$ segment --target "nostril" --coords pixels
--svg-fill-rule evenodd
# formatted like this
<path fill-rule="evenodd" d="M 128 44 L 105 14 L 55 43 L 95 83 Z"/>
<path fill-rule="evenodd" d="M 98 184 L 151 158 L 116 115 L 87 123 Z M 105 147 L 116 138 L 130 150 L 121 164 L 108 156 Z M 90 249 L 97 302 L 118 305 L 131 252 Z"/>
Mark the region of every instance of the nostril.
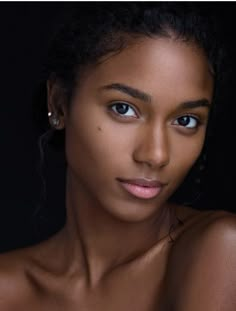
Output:
<path fill-rule="evenodd" d="M 138 163 L 147 165 L 151 168 L 162 167 L 166 166 L 169 162 L 169 141 L 168 134 L 167 130 L 165 126 L 162 122 L 154 122 L 150 124 L 146 124 L 139 133 L 138 140 L 137 138 L 137 143 L 134 150 L 133 157 L 134 161 Z"/>

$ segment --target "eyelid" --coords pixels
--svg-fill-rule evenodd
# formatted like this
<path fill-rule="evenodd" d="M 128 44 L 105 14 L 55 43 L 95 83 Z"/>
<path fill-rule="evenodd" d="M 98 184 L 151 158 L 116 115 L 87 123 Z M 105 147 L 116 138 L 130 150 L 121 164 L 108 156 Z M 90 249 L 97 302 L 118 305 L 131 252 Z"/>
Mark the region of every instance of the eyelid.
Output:
<path fill-rule="evenodd" d="M 133 109 L 138 118 L 140 114 L 139 109 L 135 106 L 129 102 L 122 100 L 117 100 L 109 102 L 108 109 L 111 109 L 111 107 L 117 104 L 123 104 L 128 106 L 132 109 Z M 133 118 L 135 117 L 126 116 L 122 116 L 122 115 L 117 113 L 117 114 L 113 111 L 116 115 L 122 118 Z"/>
<path fill-rule="evenodd" d="M 200 125 L 204 123 L 204 122 L 200 116 L 198 116 L 188 113 L 184 113 L 186 114 L 183 114 L 175 118 L 173 123 L 175 123 L 173 124 L 181 127 L 185 129 L 192 130 L 197 129 Z M 196 122 L 196 126 L 192 127 L 186 126 L 179 124 L 175 124 L 176 121 L 179 121 L 177 120 L 184 117 L 188 117 L 193 118 Z"/>
<path fill-rule="evenodd" d="M 202 121 L 206 118 L 200 115 L 198 115 L 191 113 L 184 113 L 182 114 L 181 114 L 176 117 L 175 116 L 175 120 L 176 120 L 182 117 L 187 117 L 185 116 L 190 117 L 191 117 L 195 119 L 200 122 L 204 122 Z"/>
<path fill-rule="evenodd" d="M 109 106 L 111 106 L 117 104 L 123 104 L 131 106 L 134 110 L 135 108 L 135 106 L 131 103 L 125 100 L 113 100 L 115 101 L 111 101 L 109 102 Z"/>

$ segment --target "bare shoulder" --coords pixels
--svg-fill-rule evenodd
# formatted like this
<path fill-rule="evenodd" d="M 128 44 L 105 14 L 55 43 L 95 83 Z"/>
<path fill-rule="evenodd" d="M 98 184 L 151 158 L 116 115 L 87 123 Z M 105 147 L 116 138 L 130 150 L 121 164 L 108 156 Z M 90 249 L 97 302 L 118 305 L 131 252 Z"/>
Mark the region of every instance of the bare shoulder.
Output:
<path fill-rule="evenodd" d="M 19 303 L 25 296 L 29 291 L 27 280 L 25 273 L 27 271 L 28 263 L 27 265 L 28 260 L 27 251 L 19 250 L 15 250 L 0 255 L 0 310 L 10 310 L 17 309 L 17 305 L 19 308 Z"/>
<path fill-rule="evenodd" d="M 196 311 L 201 309 L 210 311 L 217 310 L 231 311 L 236 310 L 236 219 L 236 215 L 225 211 L 214 211 L 207 213 L 200 213 L 193 225 L 188 227 L 177 239 L 173 258 L 177 264 L 178 272 L 173 272 L 174 278 L 173 284 L 179 289 L 175 292 L 175 297 L 178 302 L 178 306 L 177 310 L 185 311 Z"/>
<path fill-rule="evenodd" d="M 46 243 L 39 243 L 39 244 L 24 248 L 0 254 L 0 310 L 8 311 L 15 310 L 21 311 L 25 310 L 26 301 L 28 307 L 35 305 L 39 298 L 38 292 L 32 277 L 34 271 L 39 269 L 41 258 L 44 257 L 45 253 L 44 249 L 47 249 Z"/>

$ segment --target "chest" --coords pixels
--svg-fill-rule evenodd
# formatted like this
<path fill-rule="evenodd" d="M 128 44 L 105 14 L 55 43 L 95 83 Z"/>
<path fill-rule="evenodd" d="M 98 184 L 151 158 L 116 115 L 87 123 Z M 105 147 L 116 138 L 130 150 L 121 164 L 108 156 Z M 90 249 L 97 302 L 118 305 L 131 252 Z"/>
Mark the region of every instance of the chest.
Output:
<path fill-rule="evenodd" d="M 38 296 L 29 303 L 29 300 L 22 303 L 22 308 L 17 307 L 17 311 L 25 311 L 26 305 L 31 306 L 34 311 L 66 311 L 102 311 L 106 310 L 117 311 L 133 310 L 138 311 L 167 311 L 165 307 L 167 297 L 163 300 L 163 282 L 152 282 L 150 279 L 148 283 L 144 280 L 139 280 L 138 284 L 132 282 L 128 280 L 124 283 L 117 284 L 120 282 L 107 284 L 91 292 L 87 292 L 80 290 L 68 293 L 68 288 L 64 293 L 58 292 L 50 293 L 48 292 L 42 295 Z M 16 310 L 15 306 L 12 310 Z"/>
<path fill-rule="evenodd" d="M 71 311 L 102 311 L 106 310 L 117 311 L 128 311 L 132 310 L 139 311 L 168 311 L 167 306 L 169 297 L 165 296 L 168 271 L 168 251 L 165 250 L 157 257 L 150 253 L 134 263 L 118 267 L 112 271 L 100 281 L 98 285 L 91 287 L 85 286 L 83 282 L 73 281 L 69 281 L 62 278 L 48 280 L 46 283 L 45 279 L 35 278 L 33 287 L 34 287 L 32 298 L 30 303 L 28 297 L 26 302 L 18 303 L 17 308 L 18 311 L 25 311 L 25 306 L 31 303 L 33 311 L 60 311 L 64 310 Z M 16 310 L 14 307 L 12 310 Z"/>

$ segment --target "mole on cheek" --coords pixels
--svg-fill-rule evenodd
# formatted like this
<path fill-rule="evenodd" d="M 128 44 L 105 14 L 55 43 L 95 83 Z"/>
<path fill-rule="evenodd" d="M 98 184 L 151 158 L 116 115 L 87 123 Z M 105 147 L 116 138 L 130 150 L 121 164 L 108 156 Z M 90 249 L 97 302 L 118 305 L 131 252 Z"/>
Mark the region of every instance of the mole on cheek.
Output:
<path fill-rule="evenodd" d="M 98 131 L 102 131 L 101 127 L 99 126 L 97 127 Z"/>

